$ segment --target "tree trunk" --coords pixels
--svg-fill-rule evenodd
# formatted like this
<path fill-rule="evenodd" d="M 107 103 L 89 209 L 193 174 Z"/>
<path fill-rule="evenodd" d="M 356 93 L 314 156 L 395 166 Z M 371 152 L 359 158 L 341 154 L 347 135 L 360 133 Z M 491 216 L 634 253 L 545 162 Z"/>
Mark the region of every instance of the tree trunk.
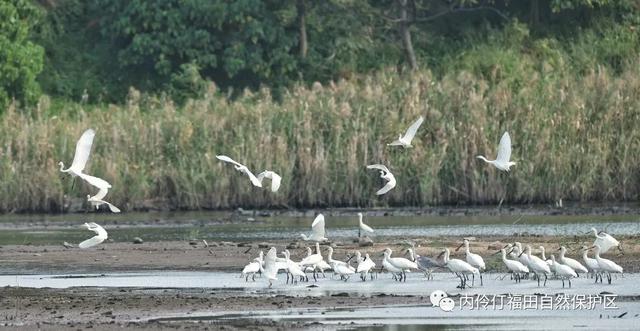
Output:
<path fill-rule="evenodd" d="M 305 0 L 297 0 L 296 6 L 297 8 L 297 15 L 299 27 L 299 50 L 301 58 L 306 58 L 308 49 L 308 45 L 306 29 L 306 11 Z"/>
<path fill-rule="evenodd" d="M 415 54 L 412 43 L 411 35 L 409 29 L 411 23 L 409 17 L 407 8 L 408 0 L 398 0 L 400 8 L 400 25 L 399 27 L 406 58 L 408 63 L 411 70 L 416 70 L 418 66 Z"/>

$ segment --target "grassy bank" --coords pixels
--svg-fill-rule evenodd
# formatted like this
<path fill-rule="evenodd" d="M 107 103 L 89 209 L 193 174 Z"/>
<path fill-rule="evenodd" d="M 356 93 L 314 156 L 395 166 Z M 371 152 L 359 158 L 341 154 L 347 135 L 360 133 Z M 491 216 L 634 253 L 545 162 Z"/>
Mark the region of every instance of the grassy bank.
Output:
<path fill-rule="evenodd" d="M 52 105 L 46 96 L 35 109 L 26 111 L 10 107 L 0 119 L 0 208 L 4 211 L 56 211 L 64 209 L 70 198 L 81 198 L 94 191 L 85 184 L 71 188 L 71 180 L 58 171 L 57 161 L 71 162 L 76 140 L 84 129 L 94 128 L 97 132 L 87 172 L 108 180 L 113 186 L 108 199 L 126 210 L 143 208 L 153 203 L 184 209 L 241 207 L 318 206 L 394 206 L 463 203 L 495 203 L 505 196 L 505 204 L 564 200 L 636 200 L 640 191 L 640 131 L 636 128 L 640 120 L 640 62 L 635 61 L 616 74 L 600 66 L 578 76 L 555 70 L 537 70 L 520 81 L 501 79 L 499 66 L 491 82 L 464 70 L 437 79 L 427 72 L 401 75 L 392 70 L 357 79 L 320 86 L 292 88 L 276 103 L 265 90 L 255 94 L 247 93 L 233 102 L 211 89 L 206 97 L 179 107 L 161 98 L 145 97 L 132 90 L 124 106 L 84 106 L 77 104 Z M 248 165 L 256 173 L 268 168 L 283 175 L 283 185 L 277 194 L 251 187 L 246 177 L 215 159 L 215 154 L 225 154 Z M 499 173 L 474 157 L 480 153 L 494 158 L 499 137 L 507 129 L 512 136 L 516 165 L 510 174 Z M 427 117 L 414 142 L 415 148 L 406 151 L 385 146 L 421 114 Z M 373 194 L 382 184 L 376 172 L 364 169 L 367 164 L 386 163 L 396 175 L 398 187 L 382 198 Z"/>

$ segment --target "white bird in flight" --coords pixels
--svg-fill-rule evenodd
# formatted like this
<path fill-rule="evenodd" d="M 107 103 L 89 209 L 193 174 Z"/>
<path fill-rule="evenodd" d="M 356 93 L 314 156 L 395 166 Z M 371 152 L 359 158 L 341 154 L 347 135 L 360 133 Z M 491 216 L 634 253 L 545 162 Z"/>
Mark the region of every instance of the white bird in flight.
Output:
<path fill-rule="evenodd" d="M 77 140 L 74 158 L 71 165 L 68 169 L 64 169 L 64 164 L 61 160 L 58 164 L 61 172 L 69 173 L 73 178 L 82 174 L 87 163 L 89 158 L 95 133 L 94 129 L 88 129 L 83 133 L 78 141 Z"/>
<path fill-rule="evenodd" d="M 398 140 L 386 145 L 391 146 L 401 146 L 405 148 L 412 147 L 411 143 L 415 136 L 419 128 L 424 120 L 423 116 L 420 116 L 406 131 L 404 135 L 400 134 Z"/>
<path fill-rule="evenodd" d="M 325 220 L 323 214 L 318 214 L 314 220 L 312 224 L 312 231 L 311 235 L 307 237 L 305 234 L 301 234 L 302 239 L 306 241 L 310 241 L 323 242 L 329 240 L 325 236 Z"/>
<path fill-rule="evenodd" d="M 109 237 L 105 229 L 99 225 L 93 222 L 89 223 L 84 223 L 83 226 L 92 231 L 97 235 L 82 242 L 78 246 L 79 248 L 84 249 L 92 247 L 97 245 L 101 243 Z"/>
<path fill-rule="evenodd" d="M 509 168 L 517 163 L 510 161 L 511 151 L 511 140 L 508 132 L 505 132 L 501 138 L 498 148 L 498 152 L 497 156 L 495 160 L 488 160 L 483 156 L 479 155 L 477 158 L 495 166 L 497 169 L 508 172 L 511 169 Z"/>
<path fill-rule="evenodd" d="M 103 200 L 105 196 L 106 196 L 108 192 L 108 188 L 104 187 L 106 188 L 99 188 L 99 190 L 97 194 L 93 196 L 89 195 L 87 195 L 87 200 L 90 204 L 96 208 L 96 210 L 100 208 L 98 207 L 103 204 L 107 204 L 111 212 L 116 213 L 120 213 L 121 211 L 119 208 L 108 202 Z"/>
<path fill-rule="evenodd" d="M 244 165 L 239 163 L 235 161 L 229 157 L 224 155 L 216 155 L 216 158 L 222 161 L 230 163 L 234 165 L 235 169 L 247 175 L 254 186 L 258 187 L 262 187 L 261 181 Z"/>
<path fill-rule="evenodd" d="M 622 252 L 619 241 L 610 235 L 602 231 L 598 232 L 595 228 L 592 227 L 591 230 L 594 234 L 596 238 L 593 244 L 600 247 L 600 253 L 605 253 L 611 249 L 611 248 L 616 247 Z"/>
<path fill-rule="evenodd" d="M 382 195 L 388 192 L 396 186 L 396 180 L 393 174 L 389 170 L 386 166 L 379 164 L 373 164 L 366 167 L 368 169 L 375 169 L 380 170 L 380 177 L 387 181 L 386 185 L 384 186 L 376 192 L 376 195 Z"/>
<path fill-rule="evenodd" d="M 258 174 L 257 178 L 259 181 L 262 186 L 262 184 L 265 178 L 267 178 L 271 180 L 271 191 L 273 192 L 277 192 L 281 184 L 281 176 L 274 172 L 272 171 L 266 170 L 259 174 Z"/>

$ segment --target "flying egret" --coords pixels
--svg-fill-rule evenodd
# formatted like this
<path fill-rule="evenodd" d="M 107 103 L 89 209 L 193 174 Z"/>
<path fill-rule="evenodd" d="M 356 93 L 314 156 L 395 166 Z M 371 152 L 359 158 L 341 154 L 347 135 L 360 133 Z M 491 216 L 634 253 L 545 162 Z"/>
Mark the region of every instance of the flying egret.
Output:
<path fill-rule="evenodd" d="M 604 254 L 608 251 L 613 247 L 616 247 L 622 252 L 619 241 L 610 235 L 602 231 L 598 232 L 593 226 L 591 229 L 596 238 L 593 245 L 598 245 L 600 248 L 600 253 Z"/>
<path fill-rule="evenodd" d="M 396 186 L 396 180 L 393 174 L 389 170 L 386 166 L 379 164 L 375 164 L 373 165 L 369 165 L 365 168 L 370 169 L 375 169 L 380 170 L 380 177 L 387 181 L 386 185 L 384 186 L 376 192 L 376 195 L 382 195 L 388 192 Z"/>
<path fill-rule="evenodd" d="M 356 251 L 356 259 L 358 262 L 357 269 L 356 267 L 356 272 L 360 274 L 361 276 L 362 281 L 366 281 L 366 278 L 370 271 L 372 271 L 376 266 L 375 262 L 370 258 L 368 252 L 362 259 L 360 251 Z M 373 278 L 373 272 L 370 276 L 372 280 Z"/>
<path fill-rule="evenodd" d="M 96 233 L 96 235 L 82 242 L 78 246 L 79 248 L 84 249 L 92 247 L 97 245 L 101 243 L 109 237 L 105 229 L 99 225 L 93 222 L 89 223 L 84 223 L 84 227 Z"/>
<path fill-rule="evenodd" d="M 264 273 L 266 277 L 269 282 L 269 288 L 272 288 L 273 282 L 277 280 L 277 273 L 278 269 L 276 263 L 277 252 L 275 247 L 271 247 L 265 257 L 264 264 Z"/>
<path fill-rule="evenodd" d="M 483 259 L 480 255 L 470 252 L 469 243 L 469 239 L 464 239 L 463 242 L 456 250 L 457 252 L 461 247 L 465 246 L 466 262 L 472 266 L 478 269 L 481 283 L 481 287 L 483 284 L 482 271 L 486 269 L 485 263 Z M 472 274 L 472 287 L 474 284 L 475 274 Z"/>
<path fill-rule="evenodd" d="M 543 273 L 545 278 L 543 286 L 546 286 L 546 283 L 548 276 L 551 272 L 549 265 L 544 261 L 536 256 L 531 254 L 531 246 L 527 244 L 525 251 L 519 254 L 526 254 L 528 263 L 528 267 L 530 271 L 534 273 L 536 277 L 538 282 L 538 287 L 540 284 L 540 274 Z"/>
<path fill-rule="evenodd" d="M 589 258 L 588 255 L 589 247 L 585 246 L 582 246 L 581 248 L 583 260 L 586 266 L 595 276 L 595 282 L 597 283 L 599 277 L 601 282 L 602 282 L 602 278 L 600 272 L 599 266 L 597 260 L 593 258 Z"/>
<path fill-rule="evenodd" d="M 510 161 L 511 151 L 511 140 L 508 132 L 505 132 L 502 137 L 499 144 L 498 149 L 498 154 L 495 160 L 488 160 L 483 156 L 479 155 L 477 158 L 495 166 L 497 169 L 508 172 L 511 169 L 509 168 L 517 163 Z"/>
<path fill-rule="evenodd" d="M 419 269 L 416 263 L 408 259 L 400 257 L 391 257 L 392 251 L 389 247 L 384 250 L 384 259 L 388 261 L 392 265 L 397 268 L 401 270 L 400 281 L 406 281 L 406 272 Z"/>
<path fill-rule="evenodd" d="M 529 269 L 519 261 L 507 259 L 506 255 L 507 255 L 505 247 L 499 251 L 494 254 L 501 253 L 503 262 L 507 268 L 507 269 L 511 271 L 514 276 L 516 283 L 521 281 L 521 273 L 529 274 Z"/>
<path fill-rule="evenodd" d="M 571 278 L 577 278 L 578 276 L 576 272 L 573 268 L 568 265 L 556 262 L 555 256 L 552 253 L 551 258 L 553 263 L 551 266 L 558 278 L 562 278 L 563 289 L 565 285 L 564 283 L 565 279 L 568 280 L 569 288 L 571 288 Z"/>
<path fill-rule="evenodd" d="M 423 271 L 425 276 L 429 281 L 433 279 L 432 273 L 433 269 L 444 266 L 444 264 L 437 260 L 429 257 L 419 255 L 415 253 L 414 248 L 411 247 L 406 249 L 405 255 L 409 254 L 411 260 L 417 264 L 419 270 Z"/>
<path fill-rule="evenodd" d="M 77 140 L 74 158 L 72 164 L 68 169 L 64 169 L 64 162 L 59 162 L 58 164 L 61 172 L 69 173 L 73 177 L 78 176 L 83 173 L 84 169 L 89 158 L 94 137 L 95 137 L 95 131 L 92 129 L 88 129 L 83 133 L 78 141 Z"/>
<path fill-rule="evenodd" d="M 406 131 L 404 135 L 400 134 L 398 140 L 386 145 L 391 146 L 402 146 L 403 148 L 407 148 L 412 147 L 411 143 L 415 136 L 419 128 L 424 121 L 424 117 L 420 116 Z"/>
<path fill-rule="evenodd" d="M 257 178 L 261 184 L 261 186 L 265 178 L 267 178 L 271 180 L 271 191 L 273 192 L 277 192 L 281 184 L 281 176 L 274 172 L 272 171 L 266 170 L 261 173 L 257 175 Z"/>
<path fill-rule="evenodd" d="M 358 237 L 361 237 L 361 233 L 364 231 L 365 232 L 373 233 L 374 231 L 371 227 L 364 223 L 363 222 L 363 214 L 360 212 L 357 214 L 359 218 L 359 230 Z"/>
<path fill-rule="evenodd" d="M 559 262 L 570 267 L 572 269 L 577 273 L 587 273 L 588 271 L 581 263 L 574 259 L 566 257 L 565 256 L 567 250 L 565 246 L 561 246 L 559 250 L 560 250 L 558 261 Z"/>
<path fill-rule="evenodd" d="M 468 263 L 459 259 L 450 259 L 450 252 L 448 248 L 444 248 L 443 255 L 444 253 L 444 259 L 445 265 L 449 270 L 457 275 L 460 279 L 461 283 L 458 287 L 462 289 L 466 288 L 466 279 L 465 275 L 469 273 L 474 274 L 479 274 L 479 270 Z"/>
<path fill-rule="evenodd" d="M 325 236 L 325 219 L 322 214 L 318 214 L 314 220 L 312 224 L 312 234 L 308 237 L 304 234 L 300 234 L 303 240 L 308 241 L 312 241 L 321 242 L 329 240 Z"/>
<path fill-rule="evenodd" d="M 233 164 L 236 170 L 237 170 L 247 175 L 254 186 L 258 187 L 262 187 L 261 181 L 244 165 L 239 163 L 235 161 L 229 157 L 224 155 L 216 155 L 216 158 L 222 161 Z"/>
<path fill-rule="evenodd" d="M 292 284 L 297 282 L 297 280 L 295 280 L 295 277 L 299 277 L 299 279 L 301 279 L 306 278 L 306 274 L 301 269 L 300 265 L 290 260 L 290 251 L 286 250 L 281 253 L 285 256 L 286 268 L 287 272 L 292 275 Z"/>
<path fill-rule="evenodd" d="M 603 272 L 607 272 L 608 283 L 611 284 L 612 279 L 611 278 L 611 273 L 618 273 L 623 274 L 623 268 L 614 262 L 610 260 L 606 259 L 600 257 L 601 249 L 598 245 L 594 245 L 590 248 L 595 248 L 595 258 L 598 263 L 598 268 Z"/>

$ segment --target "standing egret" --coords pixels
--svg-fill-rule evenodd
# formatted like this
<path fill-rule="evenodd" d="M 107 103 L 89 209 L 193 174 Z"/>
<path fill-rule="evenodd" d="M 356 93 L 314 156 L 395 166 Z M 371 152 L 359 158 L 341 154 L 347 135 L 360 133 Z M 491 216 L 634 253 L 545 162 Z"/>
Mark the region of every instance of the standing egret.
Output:
<path fill-rule="evenodd" d="M 384 252 L 384 259 L 388 261 L 392 265 L 397 268 L 401 270 L 400 281 L 406 281 L 406 272 L 419 269 L 416 263 L 405 258 L 399 257 L 391 257 L 392 251 L 390 248 L 386 248 Z"/>
<path fill-rule="evenodd" d="M 597 283 L 599 277 L 601 282 L 602 282 L 602 278 L 597 260 L 593 258 L 589 258 L 588 255 L 589 247 L 585 246 L 582 246 L 581 248 L 583 260 L 586 266 L 595 276 L 595 282 Z"/>
<path fill-rule="evenodd" d="M 285 256 L 286 268 L 287 272 L 292 275 L 291 276 L 292 280 L 292 284 L 297 282 L 297 280 L 295 280 L 295 277 L 299 277 L 299 279 L 301 279 L 306 278 L 306 274 L 301 269 L 300 265 L 290 260 L 290 253 L 287 249 L 281 253 Z"/>
<path fill-rule="evenodd" d="M 565 256 L 567 250 L 565 246 L 561 246 L 559 250 L 560 250 L 560 254 L 558 260 L 561 263 L 568 266 L 572 269 L 577 273 L 587 273 L 588 271 L 581 263 L 574 259 L 566 257 Z"/>
<path fill-rule="evenodd" d="M 250 276 L 252 276 L 252 280 L 255 281 L 255 274 L 259 272 L 260 272 L 261 268 L 262 268 L 261 264 L 258 260 L 258 258 L 256 258 L 256 259 L 245 266 L 242 271 L 242 277 L 245 277 L 245 281 L 248 282 L 249 275 Z"/>
<path fill-rule="evenodd" d="M 424 121 L 424 117 L 420 116 L 406 131 L 404 135 L 400 134 L 398 140 L 394 141 L 386 145 L 391 146 L 402 146 L 403 148 L 407 148 L 412 147 L 411 143 L 415 136 L 419 128 Z"/>
<path fill-rule="evenodd" d="M 386 185 L 384 186 L 376 192 L 376 195 L 382 195 L 388 192 L 396 186 L 396 180 L 393 174 L 389 170 L 386 166 L 379 164 L 375 164 L 373 165 L 369 165 L 365 168 L 370 169 L 375 169 L 380 170 L 380 177 L 387 181 Z"/>
<path fill-rule="evenodd" d="M 355 268 L 351 267 L 347 262 L 342 261 L 333 259 L 333 254 L 334 250 L 330 245 L 327 249 L 328 253 L 327 254 L 327 261 L 328 263 L 331 267 L 334 272 L 336 272 L 336 266 L 341 265 L 339 266 L 344 266 L 354 270 L 355 272 Z"/>
<path fill-rule="evenodd" d="M 611 284 L 612 279 L 611 278 L 611 273 L 618 273 L 623 274 L 623 268 L 614 262 L 610 260 L 606 259 L 600 257 L 601 249 L 598 245 L 594 245 L 591 247 L 595 249 L 595 258 L 598 263 L 598 267 L 601 272 L 607 272 L 608 283 Z"/>
<path fill-rule="evenodd" d="M 273 282 L 277 280 L 277 275 L 278 269 L 276 263 L 277 252 L 275 247 L 271 247 L 271 248 L 268 252 L 265 257 L 264 264 L 264 273 L 266 277 L 269 282 L 269 288 L 272 288 Z"/>
<path fill-rule="evenodd" d="M 445 266 L 452 272 L 458 276 L 461 282 L 458 287 L 462 289 L 466 288 L 466 277 L 465 275 L 469 273 L 474 274 L 479 274 L 478 269 L 472 266 L 468 263 L 459 259 L 450 259 L 450 252 L 448 248 L 444 248 L 443 255 L 444 253 L 444 258 Z"/>
<path fill-rule="evenodd" d="M 505 132 L 502 137 L 499 144 L 498 148 L 498 152 L 497 156 L 495 160 L 488 160 L 483 156 L 479 155 L 477 158 L 495 166 L 497 169 L 508 172 L 511 169 L 509 168 L 517 163 L 510 161 L 511 151 L 511 140 L 508 132 Z"/>
<path fill-rule="evenodd" d="M 516 283 L 521 281 L 521 274 L 529 274 L 529 269 L 519 261 L 507 259 L 506 255 L 506 249 L 504 248 L 494 254 L 501 253 L 503 262 L 507 268 L 514 276 Z"/>
<path fill-rule="evenodd" d="M 312 267 L 313 269 L 313 273 L 314 281 L 317 281 L 316 270 L 317 269 L 319 264 L 324 260 L 320 252 L 319 245 L 320 244 L 316 243 L 316 253 L 310 255 L 306 257 L 299 263 L 302 268 L 306 270 L 306 267 Z"/>
<path fill-rule="evenodd" d="M 553 263 L 554 262 L 550 259 L 548 259 L 547 260 L 546 255 L 545 247 L 541 245 L 539 248 L 541 252 L 541 256 L 542 260 L 544 260 L 547 264 L 551 266 Z"/>
<path fill-rule="evenodd" d="M 338 264 L 334 264 L 333 267 L 334 273 L 340 276 L 341 280 L 348 281 L 351 275 L 355 274 L 355 270 L 350 266 L 348 265 Z"/>
<path fill-rule="evenodd" d="M 363 214 L 360 212 L 357 214 L 359 218 L 359 228 L 358 237 L 361 237 L 361 233 L 364 231 L 365 232 L 373 233 L 374 231 L 371 227 L 364 223 L 363 222 Z"/>
<path fill-rule="evenodd" d="M 540 286 L 540 274 L 543 273 L 545 278 L 543 286 L 546 286 L 546 283 L 548 276 L 551 272 L 549 265 L 544 261 L 536 256 L 531 254 L 531 246 L 527 244 L 525 251 L 519 254 L 526 254 L 528 263 L 528 267 L 532 273 L 533 272 L 536 277 L 538 282 L 538 286 Z"/>
<path fill-rule="evenodd" d="M 300 234 L 303 240 L 308 241 L 314 241 L 318 242 L 329 241 L 325 236 L 325 219 L 322 214 L 318 214 L 312 223 L 312 234 L 308 237 L 304 234 Z"/>
<path fill-rule="evenodd" d="M 552 253 L 551 258 L 553 263 L 551 267 L 554 271 L 558 278 L 562 278 L 563 288 L 565 287 L 564 280 L 568 280 L 569 288 L 571 288 L 571 278 L 575 278 L 579 276 L 573 268 L 568 265 L 556 262 L 555 256 Z"/>
<path fill-rule="evenodd" d="M 610 235 L 602 231 L 598 232 L 593 226 L 591 229 L 596 238 L 593 245 L 598 245 L 600 248 L 600 253 L 605 253 L 611 249 L 612 247 L 616 247 L 622 252 L 619 241 Z"/>
<path fill-rule="evenodd" d="M 465 246 L 466 262 L 472 266 L 478 269 L 481 283 L 481 287 L 483 284 L 482 271 L 486 268 L 485 263 L 483 259 L 480 255 L 470 252 L 469 243 L 469 239 L 464 239 L 463 242 L 456 250 L 457 252 L 461 247 Z M 472 287 L 474 284 L 475 274 L 472 274 Z"/>
<path fill-rule="evenodd" d="M 88 223 L 84 223 L 84 227 L 96 233 L 94 237 L 88 239 L 82 242 L 78 245 L 79 248 L 84 249 L 92 247 L 97 245 L 101 243 L 109 237 L 105 229 L 99 225 L 93 222 Z"/>
<path fill-rule="evenodd" d="M 367 253 L 364 258 L 361 257 L 361 253 L 358 251 L 356 251 L 356 255 L 358 263 L 356 270 L 357 273 L 360 273 L 362 281 L 366 281 L 367 276 L 371 270 L 375 269 L 376 265 L 374 261 L 370 258 L 369 254 Z M 373 279 L 373 272 L 370 277 Z"/>
<path fill-rule="evenodd" d="M 58 164 L 61 172 L 69 173 L 73 177 L 78 176 L 83 173 L 84 169 L 89 158 L 94 137 L 95 137 L 95 131 L 92 129 L 88 129 L 83 133 L 78 141 L 77 141 L 74 158 L 72 164 L 68 169 L 64 169 L 64 162 L 59 162 Z"/>
<path fill-rule="evenodd" d="M 277 192 L 281 184 L 281 176 L 274 172 L 272 171 L 266 170 L 261 173 L 257 175 L 257 178 L 261 184 L 261 186 L 265 178 L 267 178 L 271 180 L 271 191 L 273 192 Z"/>
<path fill-rule="evenodd" d="M 233 164 L 236 170 L 237 170 L 247 175 L 254 186 L 258 187 L 262 187 L 261 181 L 244 165 L 239 163 L 235 161 L 229 157 L 224 155 L 216 155 L 216 158 L 222 161 Z"/>
<path fill-rule="evenodd" d="M 394 280 L 399 281 L 402 279 L 402 275 L 403 271 L 402 269 L 392 264 L 389 258 L 390 256 L 390 249 L 388 253 L 387 250 L 386 250 L 382 253 L 383 257 L 382 264 L 382 268 L 388 271 L 392 274 Z"/>

